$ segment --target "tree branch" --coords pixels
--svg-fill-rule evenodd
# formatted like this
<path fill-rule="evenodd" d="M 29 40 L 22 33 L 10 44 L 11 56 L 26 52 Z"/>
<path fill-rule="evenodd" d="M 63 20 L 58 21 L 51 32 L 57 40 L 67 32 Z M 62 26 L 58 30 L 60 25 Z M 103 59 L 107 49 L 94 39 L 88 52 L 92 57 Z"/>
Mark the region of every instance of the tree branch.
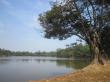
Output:
<path fill-rule="evenodd" d="M 90 1 L 92 0 L 88 0 L 88 1 L 90 4 L 92 8 L 93 12 L 93 16 L 94 24 L 94 28 L 95 28 L 97 23 L 96 12 L 95 8 L 92 2 Z"/>
<path fill-rule="evenodd" d="M 104 4 L 104 0 L 102 0 L 102 4 L 101 11 L 101 18 L 100 22 L 101 20 L 100 27 L 99 26 L 100 30 L 102 28 L 104 23 L 103 18 L 103 14 Z"/>
<path fill-rule="evenodd" d="M 75 1 L 76 0 L 73 0 L 75 6 L 77 11 L 79 14 L 79 15 L 81 22 L 83 30 L 84 33 L 86 38 L 88 37 L 88 33 L 85 28 L 84 23 L 80 10 L 79 10 L 77 5 Z"/>
<path fill-rule="evenodd" d="M 91 15 L 89 11 L 88 4 L 88 0 L 87 1 L 87 10 L 90 20 L 90 24 L 92 27 L 92 19 Z"/>

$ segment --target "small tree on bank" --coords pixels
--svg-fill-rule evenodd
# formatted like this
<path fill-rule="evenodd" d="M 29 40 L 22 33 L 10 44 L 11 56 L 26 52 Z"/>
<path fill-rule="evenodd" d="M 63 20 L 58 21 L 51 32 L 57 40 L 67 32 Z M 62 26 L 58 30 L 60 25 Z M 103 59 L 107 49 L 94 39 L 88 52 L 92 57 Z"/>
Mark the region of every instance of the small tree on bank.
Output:
<path fill-rule="evenodd" d="M 42 14 L 40 14 L 39 18 L 40 22 L 44 29 L 46 39 L 47 38 L 51 38 L 52 36 L 55 40 L 57 38 L 61 40 L 67 39 L 67 38 L 72 36 L 75 35 L 84 40 L 88 44 L 90 48 L 91 54 L 93 61 L 93 63 L 104 64 L 106 63 L 107 57 L 106 53 L 102 45 L 102 36 L 103 30 L 105 27 L 109 27 L 110 19 L 110 14 L 109 16 L 110 10 L 110 0 L 62 0 L 59 2 L 54 2 L 52 5 L 51 10 L 48 11 Z"/>

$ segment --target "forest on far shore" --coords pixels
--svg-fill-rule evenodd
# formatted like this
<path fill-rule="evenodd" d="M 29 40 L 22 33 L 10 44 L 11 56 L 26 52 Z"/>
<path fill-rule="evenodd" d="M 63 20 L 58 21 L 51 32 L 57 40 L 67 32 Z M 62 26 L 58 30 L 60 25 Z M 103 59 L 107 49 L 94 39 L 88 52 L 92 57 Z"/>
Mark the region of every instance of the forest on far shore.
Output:
<path fill-rule="evenodd" d="M 86 45 L 79 43 L 81 44 L 77 44 L 75 43 L 70 45 L 65 45 L 68 46 L 64 49 L 60 49 L 60 48 L 55 51 L 48 52 L 42 51 L 44 52 L 40 51 L 32 52 L 24 51 L 20 52 L 22 51 L 15 51 L 17 52 L 13 51 L 12 51 L 4 49 L 0 49 L 0 56 L 39 56 L 52 57 L 56 57 L 71 58 L 88 58 L 89 57 L 90 59 L 90 55 L 89 46 L 85 44 Z"/>

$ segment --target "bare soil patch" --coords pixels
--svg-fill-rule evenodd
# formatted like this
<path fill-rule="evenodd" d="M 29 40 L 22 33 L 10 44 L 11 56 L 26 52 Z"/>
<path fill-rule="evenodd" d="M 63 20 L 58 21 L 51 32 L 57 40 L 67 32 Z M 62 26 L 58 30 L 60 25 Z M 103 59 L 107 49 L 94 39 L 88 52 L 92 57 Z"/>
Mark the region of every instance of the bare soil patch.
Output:
<path fill-rule="evenodd" d="M 97 64 L 90 65 L 86 67 L 81 70 L 79 70 L 73 73 L 63 75 L 63 76 L 54 77 L 46 80 L 43 80 L 31 81 L 28 82 L 110 82 L 110 63 L 103 65 L 95 65 Z"/>

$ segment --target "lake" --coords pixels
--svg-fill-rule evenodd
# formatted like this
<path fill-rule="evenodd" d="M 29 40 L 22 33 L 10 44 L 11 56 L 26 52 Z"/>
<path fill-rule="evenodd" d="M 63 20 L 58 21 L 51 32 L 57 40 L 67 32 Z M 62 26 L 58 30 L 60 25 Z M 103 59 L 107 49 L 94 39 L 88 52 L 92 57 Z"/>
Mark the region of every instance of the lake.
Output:
<path fill-rule="evenodd" d="M 85 60 L 72 60 L 64 58 L 47 57 L 38 57 L 34 56 L 36 57 L 30 56 L 12 56 L 10 57 L 0 57 L 0 82 L 29 82 L 27 81 L 32 80 L 45 79 L 50 78 L 56 76 L 65 74 L 66 73 L 73 72 L 86 66 L 90 63 L 89 62 Z"/>

